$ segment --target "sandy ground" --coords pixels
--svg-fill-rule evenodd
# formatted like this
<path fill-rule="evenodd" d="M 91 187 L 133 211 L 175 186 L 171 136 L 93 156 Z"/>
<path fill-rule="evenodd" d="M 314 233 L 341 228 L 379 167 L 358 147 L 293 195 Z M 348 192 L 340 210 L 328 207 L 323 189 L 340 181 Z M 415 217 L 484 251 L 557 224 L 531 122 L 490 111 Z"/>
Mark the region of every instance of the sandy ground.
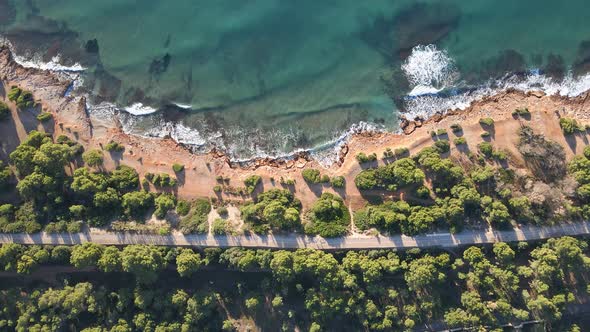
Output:
<path fill-rule="evenodd" d="M 42 130 L 56 135 L 64 134 L 79 142 L 87 149 L 101 148 L 112 140 L 124 145 L 126 150 L 122 153 L 111 154 L 105 151 L 105 169 L 110 170 L 121 164 L 132 166 L 142 175 L 148 172 L 173 174 L 172 164 L 177 162 L 185 165 L 185 171 L 177 175 L 179 186 L 175 190 L 181 198 L 213 197 L 233 201 L 245 201 L 251 197 L 214 193 L 213 187 L 218 184 L 215 178 L 219 175 L 230 179 L 230 186 L 241 187 L 244 179 L 253 174 L 262 175 L 263 183 L 256 192 L 276 187 L 282 188 L 278 178 L 295 179 L 296 185 L 289 188 L 302 202 L 305 208 L 309 207 L 322 192 L 334 192 L 340 195 L 353 210 L 365 205 L 366 201 L 354 185 L 354 178 L 362 168 L 354 158 L 360 152 L 377 154 L 381 165 L 383 152 L 387 148 L 408 147 L 412 154 L 433 143 L 430 132 L 439 129 L 446 129 L 451 142 L 455 137 L 450 128 L 451 124 L 458 123 L 463 127 L 463 136 L 467 139 L 468 149 L 475 151 L 477 144 L 484 140 L 479 136 L 484 131 L 478 121 L 482 117 L 491 117 L 496 121 L 490 140 L 495 147 L 509 151 L 513 157 L 511 162 L 513 167 L 522 168 L 525 164 L 515 146 L 518 128 L 525 124 L 566 147 L 567 159 L 580 152 L 588 143 L 588 136 L 582 134 L 566 139 L 561 132 L 559 125 L 559 116 L 575 117 L 583 124 L 590 123 L 590 104 L 587 94 L 574 98 L 547 96 L 541 93 L 526 93 L 509 91 L 475 102 L 466 110 L 430 119 L 409 135 L 388 133 L 355 135 L 347 145 L 348 152 L 340 162 L 326 169 L 314 161 L 301 158 L 276 166 L 258 162 L 256 166 L 244 167 L 232 165 L 226 157 L 220 154 L 195 155 L 182 146 L 169 139 L 149 139 L 124 134 L 112 119 L 100 119 L 91 117 L 86 113 L 84 97 L 63 97 L 71 81 L 45 71 L 22 68 L 11 59 L 10 51 L 0 48 L 0 77 L 2 81 L 0 96 L 12 108 L 13 120 L 0 123 L 1 158 L 6 159 L 8 153 L 26 137 L 26 133 L 33 129 Z M 36 100 L 42 105 L 43 111 L 53 113 L 55 124 L 41 126 L 34 117 L 40 111 L 17 111 L 14 104 L 5 99 L 6 92 L 13 84 L 34 92 Z M 306 168 L 317 168 L 329 176 L 342 175 L 346 178 L 346 188 L 336 191 L 327 185 L 307 185 L 301 176 L 301 171 Z M 512 118 L 513 109 L 527 107 L 533 116 L 528 120 Z M 451 143 L 453 159 L 460 161 L 468 157 Z"/>

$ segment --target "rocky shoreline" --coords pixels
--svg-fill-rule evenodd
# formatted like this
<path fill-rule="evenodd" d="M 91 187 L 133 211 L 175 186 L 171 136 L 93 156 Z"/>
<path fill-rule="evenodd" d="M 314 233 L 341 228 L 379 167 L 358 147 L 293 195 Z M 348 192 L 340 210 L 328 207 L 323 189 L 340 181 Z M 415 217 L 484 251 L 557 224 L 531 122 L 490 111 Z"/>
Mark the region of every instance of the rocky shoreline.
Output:
<path fill-rule="evenodd" d="M 304 205 L 314 201 L 316 196 L 312 188 L 307 186 L 301 176 L 301 169 L 316 168 L 330 176 L 343 175 L 351 185 L 346 187 L 346 201 L 358 200 L 358 204 L 364 204 L 361 195 L 352 183 L 360 168 L 355 157 L 359 153 L 382 155 L 385 148 L 406 147 L 413 153 L 432 143 L 431 132 L 454 123 L 478 128 L 477 120 L 482 116 L 493 116 L 497 122 L 514 121 L 511 115 L 513 109 L 524 106 L 547 113 L 568 110 L 570 115 L 581 120 L 590 120 L 588 92 L 574 98 L 555 96 L 548 96 L 543 93 L 508 90 L 474 102 L 464 110 L 452 110 L 437 114 L 427 119 L 401 119 L 401 133 L 373 132 L 354 133 L 340 148 L 337 162 L 325 168 L 307 152 L 296 153 L 290 158 L 259 158 L 244 162 L 233 161 L 224 152 L 214 149 L 206 154 L 194 154 L 188 147 L 169 138 L 155 138 L 141 137 L 124 133 L 115 116 L 98 117 L 88 112 L 85 97 L 65 95 L 72 83 L 70 78 L 65 75 L 33 68 L 25 68 L 14 61 L 9 48 L 0 47 L 0 77 L 5 89 L 15 85 L 32 92 L 43 111 L 52 113 L 56 125 L 51 130 L 55 136 L 63 134 L 82 144 L 85 149 L 100 149 L 113 140 L 125 146 L 125 151 L 121 155 L 105 157 L 105 169 L 112 169 L 123 163 L 136 168 L 140 174 L 170 172 L 173 163 L 185 164 L 186 173 L 177 193 L 181 196 L 192 197 L 211 196 L 218 176 L 232 179 L 237 186 L 248 176 L 255 173 L 262 176 L 265 188 L 276 186 L 275 181 L 281 178 L 296 180 L 295 190 L 302 198 Z M 538 126 L 543 128 L 545 119 L 539 118 Z M 39 124 L 35 121 L 29 127 L 34 129 Z M 474 133 L 474 140 L 481 140 L 478 133 Z M 19 137 L 12 145 L 16 144 L 24 137 Z M 333 191 L 332 187 L 322 189 L 326 191 Z M 237 199 L 223 194 L 224 198 Z M 7 146 L 5 151 L 15 147 Z"/>

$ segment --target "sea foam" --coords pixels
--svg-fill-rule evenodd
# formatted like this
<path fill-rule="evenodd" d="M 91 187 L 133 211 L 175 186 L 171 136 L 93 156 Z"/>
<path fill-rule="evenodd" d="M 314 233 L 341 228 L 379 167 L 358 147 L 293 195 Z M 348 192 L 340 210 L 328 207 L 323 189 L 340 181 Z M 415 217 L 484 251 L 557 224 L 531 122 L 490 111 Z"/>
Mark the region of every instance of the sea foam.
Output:
<path fill-rule="evenodd" d="M 157 109 L 143 104 L 139 102 L 138 102 L 124 108 L 124 112 L 125 111 L 133 115 L 139 116 L 143 115 L 147 115 L 155 113 L 158 111 Z"/>
<path fill-rule="evenodd" d="M 484 97 L 493 95 L 509 89 L 516 89 L 524 92 L 535 91 L 541 91 L 549 95 L 556 95 L 574 97 L 590 90 L 590 73 L 575 78 L 570 71 L 563 80 L 558 81 L 541 73 L 540 70 L 532 69 L 525 75 L 512 75 L 496 80 L 491 79 L 478 86 L 466 88 L 463 82 L 459 81 L 460 74 L 456 69 L 453 59 L 449 57 L 448 52 L 439 50 L 434 45 L 420 46 L 414 47 L 410 56 L 402 65 L 402 69 L 411 86 L 411 90 L 404 99 L 404 114 L 409 118 L 419 117 L 427 118 L 436 113 L 443 113 L 449 110 L 465 110 L 471 103 Z M 453 90 L 453 89 L 463 85 L 463 90 Z"/>

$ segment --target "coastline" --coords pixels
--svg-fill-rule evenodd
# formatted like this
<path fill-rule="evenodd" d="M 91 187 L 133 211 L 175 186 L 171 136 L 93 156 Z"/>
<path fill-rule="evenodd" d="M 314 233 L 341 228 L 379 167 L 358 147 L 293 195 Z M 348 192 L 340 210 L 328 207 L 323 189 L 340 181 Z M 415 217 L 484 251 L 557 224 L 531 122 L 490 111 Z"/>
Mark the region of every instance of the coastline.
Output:
<path fill-rule="evenodd" d="M 520 123 L 512 118 L 511 113 L 515 108 L 527 107 L 535 114 L 530 121 L 550 137 L 561 137 L 562 143 L 567 146 L 557 123 L 550 120 L 556 117 L 555 110 L 586 123 L 590 120 L 590 94 L 586 92 L 576 97 L 548 96 L 541 92 L 524 92 L 511 89 L 473 102 L 464 110 L 451 110 L 423 120 L 407 120 L 402 122 L 402 133 L 377 132 L 362 132 L 354 134 L 340 148 L 338 161 L 327 168 L 308 153 L 295 153 L 293 158 L 278 159 L 266 158 L 255 159 L 246 163 L 233 161 L 221 151 L 213 150 L 205 154 L 195 154 L 186 146 L 166 137 L 162 139 L 142 137 L 126 134 L 113 116 L 98 117 L 87 112 L 85 97 L 65 95 L 72 83 L 65 75 L 35 68 L 25 68 L 15 62 L 9 49 L 3 46 L 0 50 L 0 76 L 5 88 L 15 84 L 32 91 L 44 110 L 54 115 L 55 127 L 48 129 L 56 135 L 64 134 L 80 143 L 87 149 L 103 147 L 111 141 L 118 142 L 126 147 L 125 152 L 119 155 L 105 154 L 105 169 L 113 169 L 121 163 L 136 168 L 142 177 L 145 173 L 172 173 L 172 164 L 177 162 L 185 165 L 185 173 L 178 188 L 178 196 L 185 198 L 210 197 L 216 195 L 211 189 L 217 184 L 216 177 L 220 175 L 230 179 L 231 185 L 240 186 L 245 178 L 255 173 L 263 177 L 262 190 L 281 186 L 277 183 L 279 178 L 293 179 L 296 183 L 293 189 L 307 208 L 318 196 L 318 192 L 331 192 L 340 194 L 351 208 L 358 208 L 366 202 L 354 184 L 354 177 L 361 169 L 354 156 L 359 153 L 376 153 L 380 158 L 385 148 L 406 147 L 413 153 L 433 143 L 429 131 L 449 127 L 453 123 L 460 123 L 473 143 L 480 140 L 478 119 L 482 116 L 490 116 L 496 121 L 497 127 L 494 142 L 499 146 L 503 146 L 515 156 L 519 156 L 511 140 Z M 344 175 L 348 184 L 345 189 L 338 192 L 330 187 L 317 187 L 307 185 L 301 176 L 301 169 L 317 168 L 329 176 Z M 230 201 L 245 201 L 248 197 L 223 194 L 220 198 Z M 581 151 L 582 145 L 578 144 L 566 151 L 568 158 Z M 41 127 L 39 123 L 30 123 L 22 126 L 30 130 L 32 126 Z M 516 163 L 524 164 L 524 160 L 516 158 Z"/>

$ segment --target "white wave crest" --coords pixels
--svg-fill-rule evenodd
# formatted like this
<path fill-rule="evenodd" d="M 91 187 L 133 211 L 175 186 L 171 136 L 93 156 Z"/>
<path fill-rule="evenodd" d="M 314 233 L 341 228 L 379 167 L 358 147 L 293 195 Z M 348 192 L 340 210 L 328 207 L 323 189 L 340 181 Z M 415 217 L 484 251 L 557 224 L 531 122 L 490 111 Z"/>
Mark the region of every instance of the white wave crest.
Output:
<path fill-rule="evenodd" d="M 143 104 L 138 102 L 139 103 L 135 103 L 130 106 L 124 108 L 124 112 L 125 111 L 133 115 L 138 115 L 136 116 L 143 115 L 147 115 L 149 114 L 156 113 L 158 110 L 152 107 Z"/>
<path fill-rule="evenodd" d="M 178 107 L 184 109 L 191 109 L 192 107 L 192 105 L 188 104 L 177 103 L 173 102 L 172 104 L 173 104 Z"/>
<path fill-rule="evenodd" d="M 409 95 L 415 96 L 427 93 L 429 94 L 436 93 L 445 88 L 452 86 L 459 77 L 454 61 L 444 50 L 438 50 L 435 45 L 418 45 L 413 48 L 411 54 L 404 62 L 401 67 L 406 77 L 413 88 Z"/>
<path fill-rule="evenodd" d="M 450 110 L 463 110 L 470 106 L 472 102 L 510 89 L 514 89 L 525 92 L 540 91 L 548 95 L 557 95 L 567 97 L 575 97 L 590 90 L 590 73 L 575 78 L 572 73 L 568 73 L 564 79 L 560 81 L 534 71 L 530 71 L 530 73 L 524 77 L 514 76 L 501 80 L 490 81 L 478 87 L 468 91 L 448 96 L 434 94 L 428 95 L 411 96 L 405 99 L 405 115 L 409 118 L 419 117 L 427 118 L 436 113 L 443 113 Z"/>
<path fill-rule="evenodd" d="M 23 56 L 14 55 L 14 59 L 17 63 L 26 68 L 34 68 L 58 72 L 81 72 L 87 69 L 80 64 L 76 63 L 71 66 L 62 65 L 60 62 L 61 60 L 59 55 L 55 56 L 48 62 L 43 62 L 40 56 L 34 56 L 31 58 L 27 58 Z"/>

